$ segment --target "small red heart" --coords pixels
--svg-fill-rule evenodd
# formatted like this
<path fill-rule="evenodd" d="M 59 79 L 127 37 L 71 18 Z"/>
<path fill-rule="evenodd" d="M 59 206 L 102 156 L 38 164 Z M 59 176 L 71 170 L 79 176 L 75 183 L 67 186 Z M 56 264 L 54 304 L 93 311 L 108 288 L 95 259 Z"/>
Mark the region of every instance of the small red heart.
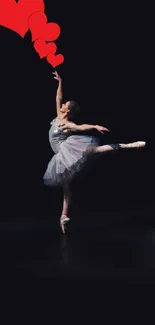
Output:
<path fill-rule="evenodd" d="M 57 49 L 57 48 L 56 44 L 52 42 L 48 43 L 47 43 L 43 40 L 41 39 L 39 39 L 35 41 L 34 46 L 34 47 L 36 51 L 39 55 L 41 59 L 45 57 L 50 53 L 55 53 Z"/>
<path fill-rule="evenodd" d="M 47 58 L 47 62 L 51 64 L 53 68 L 54 68 L 59 65 L 63 63 L 64 61 L 64 56 L 61 54 L 56 55 L 53 53 L 49 53 L 51 54 L 48 54 Z"/>
<path fill-rule="evenodd" d="M 35 41 L 40 38 L 44 39 L 46 41 L 53 41 L 57 39 L 59 37 L 60 33 L 60 28 L 58 24 L 54 23 L 47 23 L 47 18 L 45 14 L 40 12 L 36 12 L 30 17 L 29 22 L 29 26 L 31 31 L 32 37 L 32 41 Z"/>
<path fill-rule="evenodd" d="M 40 12 L 44 12 L 45 8 L 44 1 L 42 0 L 19 0 L 18 3 L 14 0 L 0 0 L 0 25 L 11 30 L 12 30 L 18 34 L 19 34 L 23 39 L 29 29 L 29 17 L 33 14 L 38 11 Z"/>

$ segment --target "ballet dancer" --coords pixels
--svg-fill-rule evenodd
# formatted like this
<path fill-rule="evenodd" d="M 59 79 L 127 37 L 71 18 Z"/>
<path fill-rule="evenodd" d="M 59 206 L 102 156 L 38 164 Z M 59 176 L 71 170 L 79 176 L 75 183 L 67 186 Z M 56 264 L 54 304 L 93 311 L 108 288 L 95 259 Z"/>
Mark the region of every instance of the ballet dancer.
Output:
<path fill-rule="evenodd" d="M 58 82 L 58 86 L 56 96 L 56 105 L 57 117 L 51 122 L 51 126 L 49 132 L 49 141 L 54 154 L 48 165 L 43 177 L 45 186 L 61 186 L 63 189 L 63 196 L 64 194 L 62 213 L 60 219 L 60 226 L 63 234 L 65 234 L 66 225 L 69 221 L 68 213 L 71 200 L 70 182 L 72 181 L 75 175 L 83 169 L 94 155 L 100 155 L 107 152 L 123 149 L 127 149 L 144 147 L 147 144 L 143 141 L 139 141 L 126 144 L 122 143 L 106 145 L 99 145 L 98 139 L 96 136 L 86 135 L 86 131 L 95 130 L 102 133 L 110 131 L 107 128 L 99 125 L 93 125 L 85 124 L 79 125 L 73 122 L 74 118 L 79 110 L 78 104 L 72 100 L 62 103 L 63 98 L 62 83 L 62 79 L 55 70 L 54 77 Z"/>

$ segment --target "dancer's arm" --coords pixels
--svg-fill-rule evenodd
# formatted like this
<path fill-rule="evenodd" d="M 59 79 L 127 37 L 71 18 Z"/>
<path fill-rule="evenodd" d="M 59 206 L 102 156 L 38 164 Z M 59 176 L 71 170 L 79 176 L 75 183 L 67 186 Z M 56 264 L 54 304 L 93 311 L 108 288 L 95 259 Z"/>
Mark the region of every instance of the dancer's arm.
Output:
<path fill-rule="evenodd" d="M 83 124 L 81 125 L 77 125 L 77 129 L 80 131 L 84 131 L 96 129 L 98 131 L 102 133 L 104 131 L 105 131 L 109 132 L 110 131 L 106 128 L 102 126 L 98 125 L 91 125 L 87 124 Z"/>
<path fill-rule="evenodd" d="M 62 80 L 61 78 L 56 71 L 53 73 L 55 75 L 54 79 L 58 80 L 58 86 L 56 96 L 56 105 L 57 115 L 60 115 L 60 110 L 62 106 L 63 93 L 62 88 Z"/>
<path fill-rule="evenodd" d="M 67 122 L 67 123 L 61 126 L 61 130 L 62 129 L 65 131 L 63 132 L 74 131 L 87 131 L 95 129 L 100 132 L 103 133 L 104 131 L 108 131 L 108 132 L 110 131 L 106 128 L 102 126 L 96 125 L 85 124 L 79 125 L 76 124 L 71 122 Z"/>
<path fill-rule="evenodd" d="M 77 130 L 82 131 L 87 131 L 91 130 L 96 129 L 96 125 L 84 124 L 80 125 L 76 125 Z"/>

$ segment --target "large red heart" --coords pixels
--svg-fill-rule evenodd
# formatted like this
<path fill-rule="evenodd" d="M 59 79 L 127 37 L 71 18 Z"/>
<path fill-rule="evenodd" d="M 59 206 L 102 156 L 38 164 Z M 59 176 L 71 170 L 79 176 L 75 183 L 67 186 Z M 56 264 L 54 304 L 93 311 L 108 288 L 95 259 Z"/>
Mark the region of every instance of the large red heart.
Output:
<path fill-rule="evenodd" d="M 60 28 L 58 24 L 51 22 L 52 23 L 47 23 L 47 18 L 45 14 L 40 12 L 36 12 L 30 17 L 29 21 L 29 25 L 32 35 L 32 41 L 34 41 L 40 38 L 44 39 L 46 41 L 54 41 L 59 37 L 60 33 Z"/>
<path fill-rule="evenodd" d="M 43 13 L 45 9 L 44 0 L 19 0 L 18 3 L 14 0 L 0 0 L 0 25 L 1 25 L 12 30 L 17 33 L 22 37 L 24 38 L 25 35 L 29 29 L 29 17 L 33 14 L 38 11 Z"/>
<path fill-rule="evenodd" d="M 48 43 L 47 43 L 43 40 L 41 39 L 39 39 L 35 41 L 34 46 L 34 47 L 36 51 L 39 55 L 41 59 L 45 57 L 50 53 L 55 53 L 57 49 L 57 48 L 56 44 L 52 42 Z"/>
<path fill-rule="evenodd" d="M 61 54 L 56 55 L 53 53 L 49 53 L 51 54 L 48 54 L 47 58 L 47 62 L 51 64 L 53 68 L 54 68 L 59 65 L 63 63 L 64 61 L 64 56 Z"/>

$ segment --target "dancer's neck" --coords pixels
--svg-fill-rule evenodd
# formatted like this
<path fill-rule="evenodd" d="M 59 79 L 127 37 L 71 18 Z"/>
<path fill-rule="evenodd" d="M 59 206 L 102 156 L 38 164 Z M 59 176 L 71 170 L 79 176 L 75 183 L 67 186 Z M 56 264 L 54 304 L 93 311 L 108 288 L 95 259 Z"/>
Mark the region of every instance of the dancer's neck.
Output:
<path fill-rule="evenodd" d="M 63 113 L 58 117 L 65 122 L 69 121 L 68 120 L 68 114 L 67 113 Z"/>

